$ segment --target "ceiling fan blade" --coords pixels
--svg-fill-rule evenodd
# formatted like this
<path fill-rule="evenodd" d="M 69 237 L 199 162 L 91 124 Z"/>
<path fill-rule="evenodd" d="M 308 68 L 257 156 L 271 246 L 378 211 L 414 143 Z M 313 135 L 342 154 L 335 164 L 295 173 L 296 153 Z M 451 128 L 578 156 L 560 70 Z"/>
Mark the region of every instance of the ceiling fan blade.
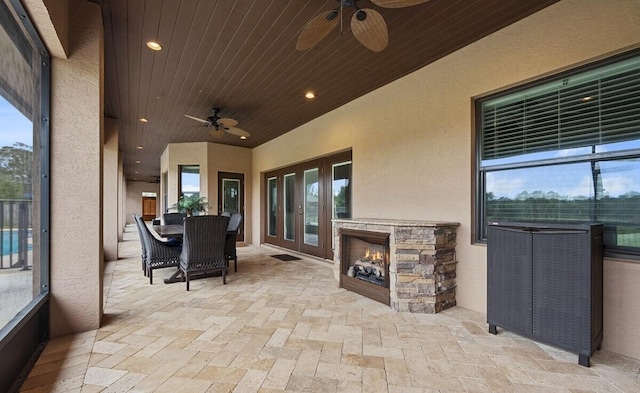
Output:
<path fill-rule="evenodd" d="M 386 48 L 388 44 L 388 32 L 386 24 L 381 14 L 373 9 L 359 9 L 353 16 L 351 22 L 351 29 L 355 37 L 367 48 L 375 52 L 379 52 Z M 360 20 L 362 11 L 366 16 L 364 20 Z"/>
<path fill-rule="evenodd" d="M 250 133 L 244 130 L 234 127 L 226 127 L 226 126 L 222 128 L 228 133 L 236 136 L 243 137 L 247 138 L 250 137 Z"/>
<path fill-rule="evenodd" d="M 371 0 L 374 4 L 380 7 L 387 8 L 402 8 L 416 5 L 424 3 L 430 0 Z"/>
<path fill-rule="evenodd" d="M 309 49 L 315 46 L 335 28 L 339 24 L 339 19 L 337 16 L 337 11 L 332 10 L 321 13 L 317 15 L 307 22 L 300 35 L 297 42 L 296 47 L 297 50 L 304 50 Z M 329 16 L 333 14 L 333 18 Z"/>
<path fill-rule="evenodd" d="M 190 119 L 195 120 L 206 124 L 210 124 L 209 123 L 207 120 L 199 118 L 190 115 L 186 115 L 186 113 L 184 116 Z"/>
<path fill-rule="evenodd" d="M 230 118 L 219 118 L 217 121 L 218 124 L 227 127 L 235 127 L 238 123 L 238 121 L 234 119 Z"/>

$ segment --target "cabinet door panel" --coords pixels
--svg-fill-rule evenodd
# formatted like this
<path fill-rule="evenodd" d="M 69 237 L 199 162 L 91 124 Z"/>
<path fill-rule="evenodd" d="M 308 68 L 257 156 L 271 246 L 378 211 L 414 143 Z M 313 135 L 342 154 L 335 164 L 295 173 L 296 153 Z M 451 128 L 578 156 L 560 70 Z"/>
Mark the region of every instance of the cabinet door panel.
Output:
<path fill-rule="evenodd" d="M 531 334 L 532 328 L 532 248 L 530 232 L 509 228 L 490 227 L 488 233 L 487 300 L 487 316 L 489 324 L 497 325 L 516 332 Z"/>
<path fill-rule="evenodd" d="M 534 268 L 533 291 L 533 335 L 547 342 L 570 348 L 590 348 L 590 330 L 591 280 L 590 235 L 584 231 L 564 232 L 557 231 L 552 233 L 539 232 L 533 234 L 533 264 Z"/>

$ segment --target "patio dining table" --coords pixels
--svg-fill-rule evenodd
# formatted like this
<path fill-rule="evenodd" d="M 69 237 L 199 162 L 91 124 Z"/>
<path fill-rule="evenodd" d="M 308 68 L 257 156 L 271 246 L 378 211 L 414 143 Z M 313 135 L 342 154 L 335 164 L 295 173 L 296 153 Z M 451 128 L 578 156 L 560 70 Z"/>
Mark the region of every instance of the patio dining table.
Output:
<path fill-rule="evenodd" d="M 163 238 L 178 237 L 182 237 L 183 233 L 183 226 L 178 224 L 171 225 L 154 225 L 153 228 L 158 235 Z"/>

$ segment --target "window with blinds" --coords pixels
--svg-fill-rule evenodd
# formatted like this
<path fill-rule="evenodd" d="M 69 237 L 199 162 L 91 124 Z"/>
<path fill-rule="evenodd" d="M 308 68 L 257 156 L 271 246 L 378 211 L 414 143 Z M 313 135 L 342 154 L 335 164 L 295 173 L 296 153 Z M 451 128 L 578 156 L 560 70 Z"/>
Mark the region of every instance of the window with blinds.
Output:
<path fill-rule="evenodd" d="M 479 215 L 476 219 L 479 240 L 486 239 L 486 226 L 488 222 L 499 220 L 545 222 L 601 222 L 605 224 L 605 246 L 608 252 L 640 257 L 640 52 L 631 53 L 552 78 L 537 84 L 491 96 L 477 101 L 477 211 Z"/>
<path fill-rule="evenodd" d="M 483 102 L 481 107 L 482 145 L 481 159 L 502 158 L 531 153 L 550 151 L 580 147 L 589 147 L 638 139 L 640 123 L 640 62 L 635 58 L 619 64 L 565 78 L 550 83 Z"/>

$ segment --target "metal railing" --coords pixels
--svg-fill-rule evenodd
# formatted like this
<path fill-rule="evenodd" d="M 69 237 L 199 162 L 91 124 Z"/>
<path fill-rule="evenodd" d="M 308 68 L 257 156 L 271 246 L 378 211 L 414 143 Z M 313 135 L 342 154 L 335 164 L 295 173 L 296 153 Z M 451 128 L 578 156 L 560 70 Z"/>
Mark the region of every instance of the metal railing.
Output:
<path fill-rule="evenodd" d="M 32 213 L 32 200 L 0 200 L 0 269 L 19 268 L 26 270 L 31 268 L 28 256 L 29 247 L 32 236 L 32 225 L 31 221 Z"/>

